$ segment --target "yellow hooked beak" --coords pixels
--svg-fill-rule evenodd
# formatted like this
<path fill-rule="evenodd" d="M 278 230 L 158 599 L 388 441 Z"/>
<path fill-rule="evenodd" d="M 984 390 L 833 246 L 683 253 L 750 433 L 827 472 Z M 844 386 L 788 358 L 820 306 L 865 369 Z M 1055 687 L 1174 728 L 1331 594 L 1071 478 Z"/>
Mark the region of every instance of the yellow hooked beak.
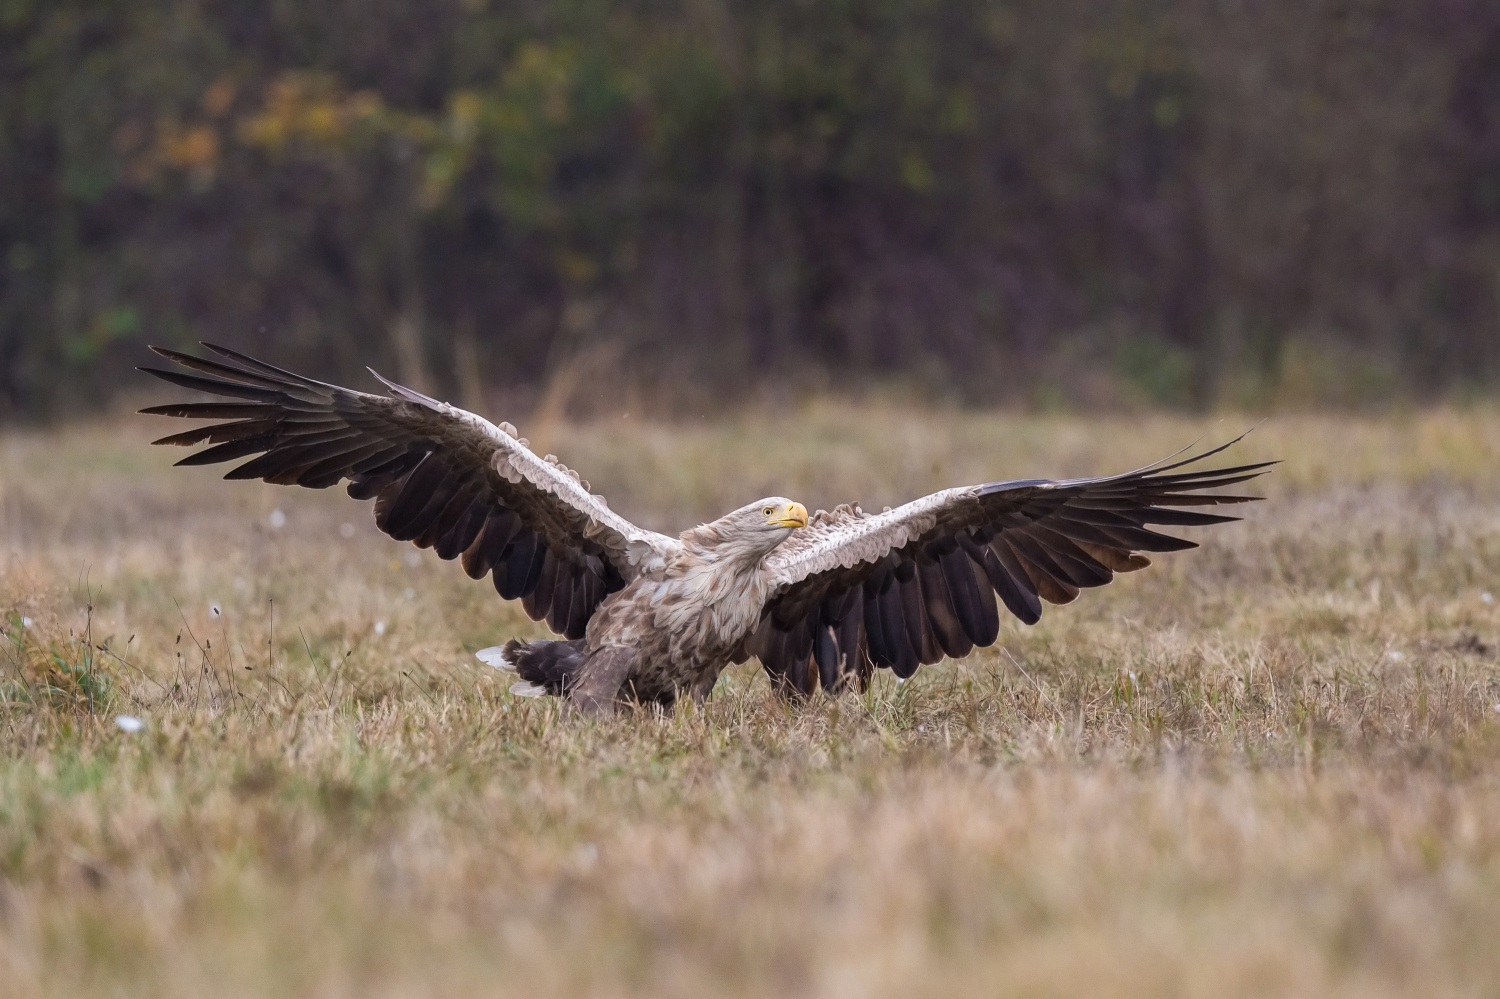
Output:
<path fill-rule="evenodd" d="M 770 521 L 772 525 L 785 528 L 801 528 L 806 526 L 808 522 L 808 516 L 805 506 L 800 503 L 793 502 L 783 506 L 778 512 L 778 516 Z"/>

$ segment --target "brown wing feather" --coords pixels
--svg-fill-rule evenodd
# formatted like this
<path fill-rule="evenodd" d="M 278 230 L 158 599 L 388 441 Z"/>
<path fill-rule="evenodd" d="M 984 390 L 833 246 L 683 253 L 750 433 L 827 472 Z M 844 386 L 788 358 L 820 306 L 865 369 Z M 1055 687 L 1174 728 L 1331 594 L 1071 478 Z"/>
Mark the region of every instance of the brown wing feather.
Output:
<path fill-rule="evenodd" d="M 203 344 L 224 361 L 153 347 L 154 352 L 188 370 L 142 368 L 171 384 L 239 401 L 166 404 L 141 411 L 149 414 L 228 421 L 164 437 L 153 443 L 174 446 L 212 445 L 177 462 L 195 466 L 248 458 L 225 476 L 321 488 L 346 480 L 351 497 L 375 500 L 376 526 L 392 537 L 435 550 L 442 559 L 461 558 L 466 571 L 476 579 L 493 570 L 496 589 L 508 599 L 520 598 L 533 619 L 545 619 L 570 639 L 580 638 L 597 604 L 636 574 L 628 553 L 633 542 L 655 547 L 668 540 L 639 530 L 610 511 L 573 472 L 534 456 L 509 428 L 496 428 L 478 417 L 386 381 L 393 395 L 372 395 L 303 377 L 222 347 Z"/>
<path fill-rule="evenodd" d="M 1143 553 L 1196 548 L 1196 543 L 1152 530 L 1145 525 L 1209 526 L 1239 519 L 1180 508 L 1249 502 L 1260 497 L 1209 492 L 1263 475 L 1274 461 L 1217 468 L 1188 468 L 1236 442 L 1205 453 L 1111 477 L 1062 481 L 1020 480 L 946 491 L 872 517 L 852 506 L 813 515 L 812 525 L 778 549 L 767 562 L 777 586 L 764 611 L 760 626 L 745 642 L 746 653 L 757 655 L 779 689 L 807 695 L 817 680 L 826 688 L 866 687 L 875 668 L 886 667 L 905 677 L 941 653 L 955 659 L 998 640 L 999 623 L 996 600 L 1027 625 L 1040 619 L 1042 601 L 1061 604 L 1075 600 L 1082 589 L 1106 584 L 1119 572 L 1131 572 L 1151 564 Z M 785 639 L 805 632 L 814 637 L 813 644 Z"/>

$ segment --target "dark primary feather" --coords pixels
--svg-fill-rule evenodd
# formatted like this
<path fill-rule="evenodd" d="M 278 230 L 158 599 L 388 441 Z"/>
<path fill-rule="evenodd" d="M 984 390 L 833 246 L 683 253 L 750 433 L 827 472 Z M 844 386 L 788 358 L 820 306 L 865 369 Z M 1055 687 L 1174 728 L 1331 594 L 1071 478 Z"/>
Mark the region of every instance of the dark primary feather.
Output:
<path fill-rule="evenodd" d="M 1122 475 L 1057 482 L 1035 479 L 988 483 L 973 498 L 942 512 L 932 530 L 877 560 L 812 575 L 786 588 L 767 604 L 758 630 L 744 643 L 747 653 L 758 656 L 778 689 L 809 694 L 815 689 L 866 688 L 875 668 L 891 668 L 899 678 L 910 676 L 919 665 L 962 656 L 998 640 L 999 618 L 996 600 L 1024 624 L 1039 621 L 1043 602 L 1068 603 L 1083 589 L 1108 584 L 1116 573 L 1135 571 L 1151 564 L 1143 552 L 1172 552 L 1197 547 L 1194 542 L 1156 531 L 1147 526 L 1200 527 L 1232 522 L 1240 518 L 1181 508 L 1244 503 L 1260 497 L 1210 492 L 1254 479 L 1275 462 L 1261 462 L 1216 468 L 1190 467 L 1236 443 L 1232 441 L 1200 455 L 1166 461 Z M 788 643 L 787 636 L 816 635 L 815 643 Z"/>
<path fill-rule="evenodd" d="M 523 598 L 527 612 L 571 639 L 581 638 L 591 615 L 605 596 L 623 587 L 625 567 L 597 542 L 582 536 L 579 513 L 528 482 L 513 484 L 493 470 L 485 441 L 476 438 L 477 431 L 434 409 L 436 401 L 382 379 L 393 395 L 383 396 L 349 390 L 295 374 L 219 346 L 203 344 L 222 361 L 154 347 L 155 353 L 188 370 L 141 368 L 174 385 L 237 401 L 175 403 L 142 409 L 142 413 L 220 422 L 163 437 L 153 443 L 174 446 L 211 445 L 178 461 L 180 465 L 204 465 L 249 458 L 224 476 L 321 489 L 347 479 L 350 497 L 375 500 L 376 525 L 392 537 L 432 549 L 444 560 L 460 558 L 466 572 L 477 580 L 493 570 L 496 589 L 506 598 Z"/>

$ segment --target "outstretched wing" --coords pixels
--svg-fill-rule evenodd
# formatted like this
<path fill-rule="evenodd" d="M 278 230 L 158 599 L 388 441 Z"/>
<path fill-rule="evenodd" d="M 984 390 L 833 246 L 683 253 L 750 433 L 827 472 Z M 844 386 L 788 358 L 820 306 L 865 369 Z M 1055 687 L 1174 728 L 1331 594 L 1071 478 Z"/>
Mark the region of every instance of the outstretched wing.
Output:
<path fill-rule="evenodd" d="M 948 489 L 874 516 L 848 506 L 816 513 L 809 524 L 767 557 L 771 587 L 760 625 L 743 646 L 745 654 L 758 656 L 775 684 L 784 691 L 810 693 L 818 683 L 830 691 L 855 682 L 863 690 L 876 667 L 888 667 L 905 679 L 921 665 L 967 655 L 974 647 L 994 644 L 1000 631 L 996 599 L 1027 625 L 1040 619 L 1042 600 L 1060 604 L 1075 600 L 1081 588 L 1104 585 L 1118 572 L 1131 572 L 1151 564 L 1141 552 L 1183 551 L 1197 544 L 1152 530 L 1150 525 L 1205 526 L 1239 519 L 1179 508 L 1241 503 L 1260 497 L 1204 493 L 1255 478 L 1274 461 L 1198 470 L 1180 470 L 1229 447 L 1232 442 L 1198 456 L 1110 477 L 1056 481 L 1031 479 Z"/>
<path fill-rule="evenodd" d="M 182 387 L 236 400 L 176 404 L 146 408 L 143 413 L 224 421 L 156 440 L 155 445 L 214 445 L 182 459 L 178 465 L 206 465 L 259 455 L 229 471 L 225 477 L 325 488 L 346 479 L 351 497 L 375 500 L 376 525 L 391 537 L 431 548 L 443 559 L 460 558 L 465 571 L 475 580 L 492 571 L 495 589 L 506 599 L 520 598 L 527 613 L 569 638 L 580 638 L 598 603 L 676 545 L 675 540 L 643 530 L 611 511 L 580 477 L 550 456 L 538 457 L 507 423 L 497 427 L 480 417 L 382 379 L 392 395 L 372 395 L 305 378 L 216 345 L 203 344 L 234 365 L 156 347 L 153 351 L 196 373 L 152 368 L 140 369 Z"/>

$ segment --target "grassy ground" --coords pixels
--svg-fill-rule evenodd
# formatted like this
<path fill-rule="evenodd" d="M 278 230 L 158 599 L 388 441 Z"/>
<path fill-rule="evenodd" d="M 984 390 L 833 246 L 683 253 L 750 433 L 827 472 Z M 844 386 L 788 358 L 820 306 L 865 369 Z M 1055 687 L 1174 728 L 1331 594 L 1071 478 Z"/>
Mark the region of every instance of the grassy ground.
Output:
<path fill-rule="evenodd" d="M 783 708 L 752 664 L 726 675 L 706 710 L 582 723 L 549 704 L 515 700 L 470 651 L 539 628 L 456 568 L 377 535 L 365 508 L 341 496 L 222 481 L 142 445 L 165 428 L 132 418 L 110 427 L 0 438 L 0 975 L 7 995 L 912 995 L 955 996 L 1493 995 L 1500 970 L 1500 603 L 1500 412 L 1479 409 L 1378 419 L 1277 418 L 1238 447 L 1238 458 L 1285 457 L 1246 523 L 1199 533 L 1204 544 L 1047 613 L 1034 629 L 1007 622 L 998 648 L 928 669 L 898 689 L 887 673 L 869 694 Z M 522 427 L 585 474 L 626 516 L 674 530 L 768 492 L 823 505 L 857 497 L 869 508 L 963 480 L 1117 470 L 1156 458 L 1208 430 L 1222 439 L 1245 421 L 988 417 L 826 408 L 694 426 Z M 128 712 L 147 724 L 129 735 L 112 720 Z"/>

